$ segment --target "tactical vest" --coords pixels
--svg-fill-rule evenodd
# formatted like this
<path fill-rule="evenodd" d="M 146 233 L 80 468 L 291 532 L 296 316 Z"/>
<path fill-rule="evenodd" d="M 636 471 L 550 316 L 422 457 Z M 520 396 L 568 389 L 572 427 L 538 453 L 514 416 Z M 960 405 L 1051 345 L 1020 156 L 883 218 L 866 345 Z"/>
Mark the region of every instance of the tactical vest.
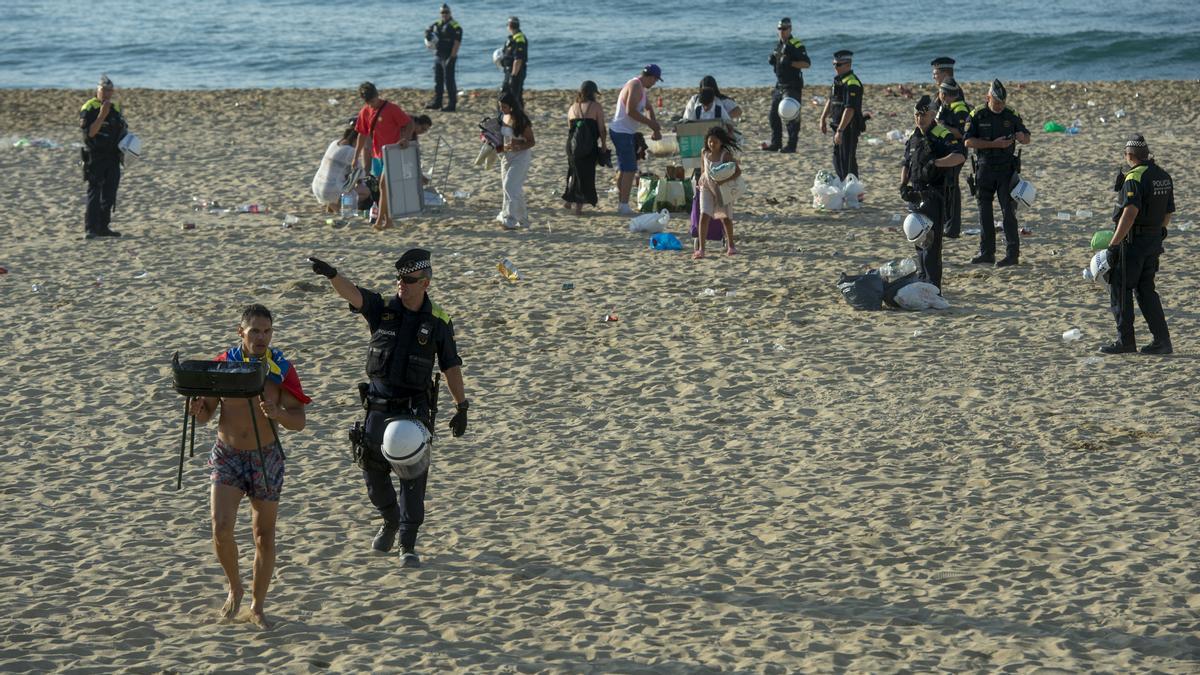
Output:
<path fill-rule="evenodd" d="M 436 341 L 439 319 L 433 312 L 421 313 L 415 329 L 403 330 L 403 317 L 406 310 L 389 303 L 382 316 L 381 321 L 369 340 L 366 372 L 369 377 L 383 380 L 393 388 L 423 392 L 429 388 L 432 379 L 437 346 Z"/>
<path fill-rule="evenodd" d="M 990 141 L 1011 136 L 1015 137 L 1017 129 L 1016 123 L 1018 116 L 1012 108 L 1008 107 L 999 113 L 995 113 L 985 104 L 971 111 L 968 123 L 972 128 L 979 124 L 980 129 L 978 138 Z M 1006 148 L 987 148 L 975 150 L 980 163 L 995 166 L 1010 164 L 1015 161 L 1016 142 Z"/>
<path fill-rule="evenodd" d="M 848 90 L 849 86 L 855 85 L 861 88 L 862 84 L 852 70 L 841 76 L 835 77 L 830 96 L 831 105 L 830 110 L 831 114 L 830 121 L 835 127 L 839 124 L 847 106 Z M 849 131 L 860 131 L 865 129 L 865 123 L 861 111 L 857 111 Z"/>
<path fill-rule="evenodd" d="M 1133 181 L 1141 185 L 1143 198 L 1141 207 L 1134 219 L 1134 227 L 1161 227 L 1166 217 L 1168 205 L 1173 191 L 1172 180 L 1168 174 L 1151 161 L 1132 168 L 1126 175 L 1126 182 Z"/>

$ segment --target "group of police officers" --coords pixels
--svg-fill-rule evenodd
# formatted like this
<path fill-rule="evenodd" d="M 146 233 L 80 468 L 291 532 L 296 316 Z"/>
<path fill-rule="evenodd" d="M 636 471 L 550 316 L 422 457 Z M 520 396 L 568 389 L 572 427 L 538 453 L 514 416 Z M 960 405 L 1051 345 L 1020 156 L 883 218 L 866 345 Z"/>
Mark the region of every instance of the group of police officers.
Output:
<path fill-rule="evenodd" d="M 446 4 L 441 4 L 440 18 L 428 27 L 425 32 L 426 43 L 435 53 L 434 65 L 435 87 L 433 99 L 426 105 L 425 109 L 455 112 L 457 104 L 457 88 L 455 78 L 456 58 L 462 42 L 463 31 L 461 25 L 453 18 L 451 8 Z M 510 16 L 507 21 L 508 37 L 502 49 L 498 64 L 505 73 L 501 92 L 510 92 L 523 108 L 523 93 L 528 57 L 528 40 L 521 30 L 519 17 Z M 444 95 L 447 104 L 443 105 Z"/>

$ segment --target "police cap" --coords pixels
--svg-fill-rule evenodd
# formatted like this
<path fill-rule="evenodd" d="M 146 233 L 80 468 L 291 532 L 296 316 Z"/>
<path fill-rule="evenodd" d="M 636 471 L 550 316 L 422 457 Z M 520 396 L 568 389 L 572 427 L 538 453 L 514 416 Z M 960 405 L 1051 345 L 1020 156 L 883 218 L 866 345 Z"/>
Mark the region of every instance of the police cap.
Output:
<path fill-rule="evenodd" d="M 779 20 L 777 27 L 778 29 L 791 28 L 792 24 L 790 17 L 784 17 Z"/>
<path fill-rule="evenodd" d="M 952 69 L 956 62 L 953 58 L 946 56 L 940 56 L 933 59 L 930 63 L 931 66 L 940 69 Z"/>
<path fill-rule="evenodd" d="M 961 89 L 957 84 L 955 78 L 948 78 L 938 85 L 940 91 L 950 95 L 956 95 L 961 93 Z"/>
<path fill-rule="evenodd" d="M 839 50 L 834 53 L 833 58 L 834 64 L 850 63 L 852 60 L 853 52 L 848 50 Z"/>
<path fill-rule="evenodd" d="M 928 94 L 920 96 L 922 97 L 914 103 L 914 113 L 921 114 L 930 111 L 932 104 L 932 99 Z"/>
<path fill-rule="evenodd" d="M 999 100 L 1004 101 L 1006 100 L 1006 90 L 1003 84 L 998 79 L 994 79 L 988 91 L 988 95 Z"/>
<path fill-rule="evenodd" d="M 431 254 L 428 250 L 417 248 L 407 250 L 395 263 L 398 275 L 403 276 L 422 270 L 431 269 Z"/>
<path fill-rule="evenodd" d="M 1126 148 L 1147 148 L 1148 145 L 1143 135 L 1138 133 L 1134 133 L 1127 138 L 1125 145 Z"/>
<path fill-rule="evenodd" d="M 520 19 L 516 16 L 510 16 L 507 21 L 507 25 L 516 28 L 520 28 Z"/>

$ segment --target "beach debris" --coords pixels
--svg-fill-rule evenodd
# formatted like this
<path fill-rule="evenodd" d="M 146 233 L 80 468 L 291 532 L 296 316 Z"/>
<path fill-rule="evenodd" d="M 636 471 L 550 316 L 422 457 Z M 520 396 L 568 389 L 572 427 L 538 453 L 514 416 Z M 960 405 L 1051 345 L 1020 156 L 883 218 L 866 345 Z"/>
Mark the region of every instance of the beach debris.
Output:
<path fill-rule="evenodd" d="M 452 193 L 452 196 L 456 199 L 466 199 L 471 196 L 471 192 L 464 190 L 457 190 Z"/>
<path fill-rule="evenodd" d="M 607 323 L 614 322 L 618 322 L 619 319 L 615 312 L 615 306 L 613 306 L 601 321 Z"/>
<path fill-rule="evenodd" d="M 20 138 L 13 143 L 13 147 L 20 148 L 29 147 L 43 149 L 60 149 L 62 145 L 48 138 L 39 137 L 34 139 Z"/>
<path fill-rule="evenodd" d="M 892 129 L 887 132 L 886 137 L 890 140 L 900 142 L 904 142 L 904 136 L 902 132 L 898 129 Z"/>
<path fill-rule="evenodd" d="M 31 287 L 32 292 L 37 293 L 42 291 L 43 287 L 40 283 L 32 283 Z"/>
<path fill-rule="evenodd" d="M 715 289 L 711 288 L 704 288 L 699 294 L 700 297 L 711 297 L 716 295 Z"/>
<path fill-rule="evenodd" d="M 1032 236 L 1033 232 L 1030 228 L 1026 227 L 1021 227 L 1019 231 L 1020 236 Z"/>
<path fill-rule="evenodd" d="M 1066 129 L 1064 133 L 1071 136 L 1079 134 L 1081 130 L 1082 120 L 1078 119 L 1073 120 L 1072 124 Z"/>
<path fill-rule="evenodd" d="M 882 144 L 883 141 L 881 139 L 873 137 L 867 137 L 866 140 L 867 144 L 873 146 Z"/>
<path fill-rule="evenodd" d="M 134 273 L 133 276 L 134 279 L 140 279 L 144 278 L 148 276 L 148 272 L 144 270 L 139 270 Z"/>
<path fill-rule="evenodd" d="M 1064 211 L 1059 211 L 1055 216 L 1057 220 L 1068 221 L 1072 218 L 1070 212 Z"/>
<path fill-rule="evenodd" d="M 1173 225 L 1174 228 L 1180 231 L 1190 231 L 1194 229 L 1194 225 L 1192 221 L 1182 221 Z"/>
<path fill-rule="evenodd" d="M 328 100 L 327 98 L 327 103 L 332 106 L 336 106 L 339 102 L 338 99 L 334 98 L 329 98 Z"/>
<path fill-rule="evenodd" d="M 8 271 L 6 268 L 2 267 L 0 267 L 0 275 L 3 275 L 8 273 Z"/>
<path fill-rule="evenodd" d="M 1043 126 L 1043 131 L 1050 133 L 1060 133 L 1066 131 L 1066 127 L 1054 120 L 1048 120 Z"/>
<path fill-rule="evenodd" d="M 573 290 L 575 286 L 573 282 L 564 282 L 562 285 L 562 290 Z"/>
<path fill-rule="evenodd" d="M 822 96 L 814 96 L 811 101 L 812 106 L 823 106 L 826 101 L 826 98 Z"/>
<path fill-rule="evenodd" d="M 1076 217 L 1081 218 L 1090 218 L 1094 215 L 1092 211 L 1087 209 L 1078 209 L 1075 214 Z"/>
<path fill-rule="evenodd" d="M 282 221 L 282 226 L 285 228 L 289 228 L 294 225 L 298 224 L 300 221 L 299 217 L 289 214 L 285 214 Z"/>
<path fill-rule="evenodd" d="M 920 329 L 917 329 L 913 331 L 912 336 L 915 337 L 919 337 L 924 334 L 924 330 Z"/>
<path fill-rule="evenodd" d="M 103 277 L 104 276 L 100 275 L 95 278 L 94 284 L 93 282 L 94 287 L 98 288 L 102 286 L 103 282 Z"/>
<path fill-rule="evenodd" d="M 193 222 L 185 222 L 181 224 L 181 230 L 187 231 L 189 230 L 193 230 L 196 228 L 196 224 Z"/>
<path fill-rule="evenodd" d="M 1087 107 L 1095 107 L 1096 105 L 1095 101 L 1088 99 L 1086 103 Z"/>
<path fill-rule="evenodd" d="M 514 283 L 523 279 L 517 271 L 509 259 L 506 258 L 497 264 L 497 268 L 501 276 L 510 282 Z"/>
<path fill-rule="evenodd" d="M 1090 356 L 1080 360 L 1080 364 L 1086 366 L 1090 366 L 1097 365 L 1103 363 L 1104 358 L 1099 356 Z"/>
<path fill-rule="evenodd" d="M 772 347 L 773 351 L 778 352 L 782 352 L 786 350 L 785 346 L 779 343 L 774 343 Z"/>
<path fill-rule="evenodd" d="M 1113 114 L 1116 119 L 1121 119 L 1126 117 L 1126 112 L 1122 109 L 1117 109 Z"/>
<path fill-rule="evenodd" d="M 1062 340 L 1065 342 L 1073 342 L 1082 338 L 1082 331 L 1077 328 L 1072 328 L 1062 333 Z"/>
<path fill-rule="evenodd" d="M 269 209 L 265 206 L 255 203 L 247 203 L 249 204 L 244 204 L 238 207 L 237 211 L 240 213 L 249 213 L 254 214 L 265 213 L 269 213 Z"/>

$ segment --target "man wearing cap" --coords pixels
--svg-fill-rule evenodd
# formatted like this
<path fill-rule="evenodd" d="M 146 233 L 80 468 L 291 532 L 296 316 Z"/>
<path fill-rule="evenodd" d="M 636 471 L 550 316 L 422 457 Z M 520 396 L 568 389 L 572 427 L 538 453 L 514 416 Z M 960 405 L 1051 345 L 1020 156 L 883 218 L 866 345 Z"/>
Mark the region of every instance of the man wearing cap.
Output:
<path fill-rule="evenodd" d="M 956 176 L 955 169 L 965 163 L 965 153 L 960 142 L 946 128 L 935 124 L 932 100 L 925 94 L 914 105 L 915 128 L 906 143 L 901 178 L 900 194 L 913 211 L 922 213 L 932 220 L 933 228 L 930 241 L 917 248 L 919 267 L 919 279 L 940 288 L 942 284 L 942 240 L 950 182 Z"/>
<path fill-rule="evenodd" d="M 502 91 L 507 91 L 512 93 L 522 108 L 524 108 L 523 93 L 528 55 L 528 45 L 527 40 L 520 28 L 520 22 L 518 17 L 512 16 L 508 18 L 507 27 L 510 34 L 504 46 L 501 62 L 505 75 Z"/>
<path fill-rule="evenodd" d="M 1131 167 L 1116 183 L 1117 201 L 1113 216 L 1115 231 L 1108 249 L 1111 271 L 1109 281 L 1111 308 L 1117 321 L 1118 337 L 1113 343 L 1101 346 L 1099 351 L 1106 354 L 1137 352 L 1134 330 L 1133 296 L 1136 292 L 1137 303 L 1153 337 L 1152 342 L 1141 349 L 1144 354 L 1166 355 L 1173 352 L 1170 336 L 1160 298 L 1155 288 L 1155 276 L 1159 268 L 1159 258 L 1163 251 L 1162 243 L 1175 208 L 1172 178 L 1151 159 L 1150 149 L 1143 135 L 1135 134 L 1127 140 L 1124 150 L 1124 161 Z"/>
<path fill-rule="evenodd" d="M 432 276 L 431 253 L 424 249 L 409 249 L 396 261 L 397 285 L 395 294 L 386 299 L 380 294 L 355 285 L 326 262 L 309 257 L 314 272 L 329 279 L 335 292 L 365 319 L 371 332 L 366 367 L 369 383 L 359 384 L 360 396 L 367 413 L 364 432 L 354 440 L 370 499 L 385 521 L 371 543 L 374 550 L 383 553 L 391 550 L 399 533 L 402 567 L 417 567 L 421 564 L 415 550 L 418 530 L 424 519 L 424 502 L 428 472 L 413 480 L 400 480 L 398 492 L 393 483 L 389 464 L 382 456 L 381 447 L 386 419 L 399 415 L 419 417 L 432 433 L 437 391 L 432 380 L 435 358 L 458 410 L 448 425 L 456 438 L 466 431 L 468 406 L 452 322 L 448 314 L 426 295 Z"/>
<path fill-rule="evenodd" d="M 453 19 L 449 6 L 443 3 L 440 10 L 440 18 L 425 31 L 425 39 L 427 43 L 434 43 L 435 57 L 434 67 L 435 81 L 435 91 L 433 100 L 424 107 L 427 109 L 453 112 L 456 108 L 457 89 L 455 78 L 456 57 L 462 41 L 462 29 L 459 23 Z M 443 93 L 444 89 L 449 103 L 443 108 Z"/>
<path fill-rule="evenodd" d="M 937 96 L 940 103 L 934 120 L 950 132 L 959 142 L 963 139 L 966 125 L 971 110 L 962 98 L 962 91 L 953 78 L 949 77 L 940 82 Z M 953 170 L 954 174 L 951 180 L 948 196 L 945 235 L 950 238 L 959 238 L 961 230 L 961 190 L 959 186 L 959 175 L 962 169 L 961 165 Z"/>
<path fill-rule="evenodd" d="M 802 69 L 810 67 L 811 63 L 803 43 L 792 35 L 792 24 L 790 18 L 784 16 L 777 25 L 779 39 L 775 48 L 769 58 L 769 64 L 774 68 L 777 81 L 773 94 L 769 114 L 769 121 L 771 129 L 771 142 L 763 150 L 795 153 L 800 125 L 800 118 L 787 122 L 788 142 L 786 146 L 782 146 L 782 131 L 783 123 L 778 111 L 779 102 L 789 97 L 799 102 L 803 101 L 803 80 Z"/>
<path fill-rule="evenodd" d="M 118 144 L 127 132 L 127 125 L 121 113 L 120 105 L 113 99 L 114 85 L 106 75 L 102 75 L 96 89 L 96 96 L 88 100 L 80 109 L 80 126 L 82 130 L 84 146 L 82 154 L 85 179 L 88 185 L 85 218 L 85 238 L 120 237 L 120 233 L 109 228 L 121 175 L 121 163 L 122 155 Z"/>
<path fill-rule="evenodd" d="M 647 64 L 640 75 L 626 82 L 618 97 L 614 116 L 608 126 L 609 135 L 617 154 L 618 162 L 618 192 L 619 198 L 618 215 L 636 215 L 636 211 L 629 206 L 629 198 L 638 168 L 635 144 L 635 134 L 640 123 L 652 129 L 652 140 L 661 139 L 661 126 L 657 121 L 652 107 L 647 106 L 648 90 L 662 80 L 662 71 L 657 64 Z"/>
<path fill-rule="evenodd" d="M 935 83 L 939 85 L 948 79 L 954 79 L 954 66 L 956 62 L 953 58 L 946 56 L 940 56 L 931 60 L 932 76 Z"/>
<path fill-rule="evenodd" d="M 859 175 L 856 157 L 856 151 L 860 133 L 866 128 L 862 110 L 863 85 L 852 69 L 853 52 L 846 50 L 835 51 L 833 62 L 835 75 L 830 97 L 823 110 L 820 123 L 822 135 L 827 133 L 831 123 L 834 129 L 833 150 L 834 169 L 840 180 L 844 180 L 850 174 Z"/>
<path fill-rule="evenodd" d="M 1011 191 L 1016 182 L 1019 169 L 1018 160 L 1014 152 L 1015 143 L 1026 144 L 1030 143 L 1030 135 L 1020 116 L 1006 104 L 1006 90 L 998 79 L 993 81 L 986 97 L 986 105 L 975 108 L 970 114 L 964 134 L 964 146 L 975 151 L 977 164 L 975 180 L 980 227 L 980 251 L 970 262 L 974 264 L 993 263 L 999 268 L 1018 264 L 1020 248 L 1018 223 Z M 995 262 L 995 232 L 993 216 L 993 197 L 998 199 L 1003 216 L 1003 227 L 1006 243 L 1006 255 L 999 262 Z"/>
<path fill-rule="evenodd" d="M 359 134 L 356 143 L 352 169 L 359 166 L 368 167 L 371 175 L 379 179 L 380 195 L 378 216 L 373 226 L 376 230 L 387 229 L 395 224 L 390 212 L 387 182 L 383 175 L 383 149 L 386 145 L 397 144 L 403 149 L 414 136 L 415 125 L 412 119 L 400 106 L 381 97 L 375 85 L 368 81 L 360 85 L 358 93 L 364 104 L 355 120 L 354 127 Z"/>

